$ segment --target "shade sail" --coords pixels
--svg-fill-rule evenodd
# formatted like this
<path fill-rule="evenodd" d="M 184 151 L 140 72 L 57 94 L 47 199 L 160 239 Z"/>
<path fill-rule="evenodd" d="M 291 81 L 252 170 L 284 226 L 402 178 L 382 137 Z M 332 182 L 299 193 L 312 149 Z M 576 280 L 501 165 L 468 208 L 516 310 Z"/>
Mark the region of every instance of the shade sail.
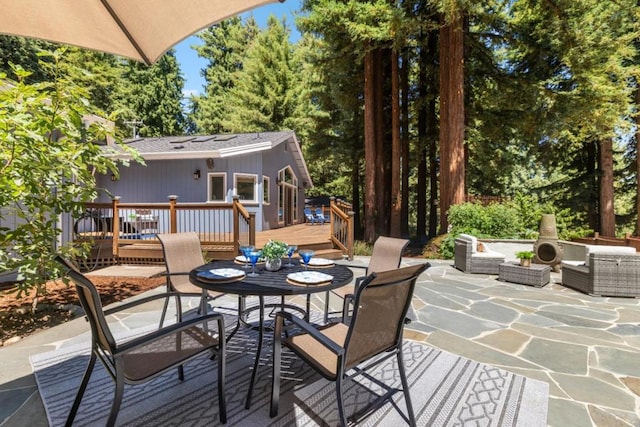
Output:
<path fill-rule="evenodd" d="M 0 0 L 0 33 L 42 39 L 115 54 L 152 64 L 174 45 L 190 35 L 219 21 L 261 5 L 278 2 L 275 0 Z"/>

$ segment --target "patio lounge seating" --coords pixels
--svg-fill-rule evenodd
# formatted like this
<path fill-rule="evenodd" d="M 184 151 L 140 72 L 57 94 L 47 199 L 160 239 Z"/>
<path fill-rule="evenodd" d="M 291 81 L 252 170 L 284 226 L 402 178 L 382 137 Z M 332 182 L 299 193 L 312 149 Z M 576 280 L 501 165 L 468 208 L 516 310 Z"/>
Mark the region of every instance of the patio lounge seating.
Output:
<path fill-rule="evenodd" d="M 634 248 L 622 246 L 608 246 L 586 245 L 586 257 L 584 261 L 562 261 L 562 284 L 590 295 L 599 296 L 634 297 L 640 297 L 640 257 Z"/>
<path fill-rule="evenodd" d="M 71 426 L 81 402 L 95 365 L 96 359 L 100 360 L 115 383 L 115 391 L 107 426 L 113 426 L 116 422 L 124 391 L 124 384 L 137 384 L 148 381 L 171 369 L 177 368 L 179 379 L 184 380 L 183 364 L 204 352 L 208 352 L 217 358 L 217 386 L 220 423 L 226 423 L 225 380 L 225 340 L 220 338 L 224 332 L 224 321 L 221 314 L 212 314 L 183 322 L 179 311 L 177 323 L 150 332 L 123 342 L 116 342 L 109 327 L 105 316 L 143 304 L 162 299 L 175 298 L 179 309 L 180 297 L 174 293 L 158 294 L 120 305 L 114 308 L 103 310 L 99 294 L 91 281 L 63 259 L 58 256 L 57 261 L 67 268 L 67 274 L 75 284 L 80 301 L 89 322 L 91 330 L 91 355 L 70 412 L 66 421 L 66 426 Z"/>
<path fill-rule="evenodd" d="M 430 265 L 426 263 L 369 275 L 356 291 L 353 317 L 349 325 L 342 323 L 333 323 L 321 329 L 317 329 L 305 321 L 287 312 L 276 313 L 276 319 L 273 348 L 273 367 L 270 417 L 276 417 L 278 412 L 280 390 L 280 375 L 281 349 L 282 344 L 288 347 L 322 376 L 331 381 L 335 381 L 340 425 L 347 426 L 347 420 L 343 399 L 343 384 L 346 379 L 363 373 L 373 366 L 396 355 L 407 412 L 406 422 L 413 427 L 416 423 L 410 399 L 409 388 L 404 367 L 402 353 L 402 340 L 405 317 L 410 304 L 417 277 Z M 373 401 L 372 406 L 360 410 L 348 419 L 357 423 L 361 417 L 369 415 L 391 398 L 393 394 L 399 390 L 381 384 L 384 379 L 377 379 L 386 393 Z M 288 335 L 282 340 L 285 320 L 289 321 L 287 327 L 302 329 L 302 333 L 295 335 Z"/>
<path fill-rule="evenodd" d="M 321 224 L 324 224 L 325 222 L 329 222 L 329 218 L 326 217 L 323 212 L 322 208 L 316 208 L 314 216 L 315 216 L 315 220 Z"/>
<path fill-rule="evenodd" d="M 304 208 L 304 210 L 305 220 L 307 224 L 312 224 L 316 223 L 316 219 L 310 208 Z"/>
<path fill-rule="evenodd" d="M 466 234 L 460 234 L 455 240 L 455 252 L 454 267 L 466 273 L 499 274 L 499 265 L 505 262 L 505 255 L 496 251 L 492 251 L 486 243 L 480 243 L 480 251 L 479 244 L 476 237 Z"/>

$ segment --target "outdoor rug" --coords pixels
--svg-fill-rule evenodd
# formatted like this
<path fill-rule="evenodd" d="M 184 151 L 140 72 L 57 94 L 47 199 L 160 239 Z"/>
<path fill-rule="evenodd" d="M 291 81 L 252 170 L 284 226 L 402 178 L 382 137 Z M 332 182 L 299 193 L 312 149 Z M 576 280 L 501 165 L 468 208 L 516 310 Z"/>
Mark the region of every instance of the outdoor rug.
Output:
<path fill-rule="evenodd" d="M 417 424 L 423 426 L 546 426 L 548 405 L 548 384 L 454 355 L 417 342 L 405 341 L 403 351 Z M 279 416 L 273 419 L 269 417 L 271 366 L 270 338 L 264 345 L 270 350 L 263 355 L 254 391 L 251 409 L 245 411 L 244 402 L 252 368 L 257 332 L 249 328 L 241 328 L 228 344 L 226 388 L 228 426 L 309 426 L 338 424 L 335 385 L 316 374 L 292 353 L 284 351 Z M 204 355 L 185 365 L 185 382 L 180 382 L 175 371 L 171 371 L 149 382 L 133 386 L 126 386 L 117 424 L 131 426 L 199 426 L 219 424 L 217 400 L 215 363 Z M 50 426 L 64 425 L 89 357 L 88 343 L 82 346 L 64 348 L 30 357 Z M 98 360 L 73 425 L 82 426 L 104 425 L 113 399 L 113 383 Z M 400 380 L 393 357 L 372 370 L 370 376 L 359 376 L 345 383 L 345 402 L 348 415 L 361 408 L 383 391 L 379 378 L 399 389 Z M 360 425 L 397 426 L 406 425 L 404 395 L 400 392 L 395 394 L 395 399 L 362 421 Z"/>

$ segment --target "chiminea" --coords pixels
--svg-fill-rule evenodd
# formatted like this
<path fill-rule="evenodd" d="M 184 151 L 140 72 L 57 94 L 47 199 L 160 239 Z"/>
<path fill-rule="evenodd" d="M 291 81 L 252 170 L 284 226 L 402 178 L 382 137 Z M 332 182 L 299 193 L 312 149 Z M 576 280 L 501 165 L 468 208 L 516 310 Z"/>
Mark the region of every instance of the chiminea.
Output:
<path fill-rule="evenodd" d="M 555 215 L 551 214 L 543 214 L 541 220 L 538 239 L 534 245 L 534 263 L 550 265 L 553 270 L 557 272 L 559 271 L 563 251 L 558 242 L 559 242 L 556 226 Z"/>

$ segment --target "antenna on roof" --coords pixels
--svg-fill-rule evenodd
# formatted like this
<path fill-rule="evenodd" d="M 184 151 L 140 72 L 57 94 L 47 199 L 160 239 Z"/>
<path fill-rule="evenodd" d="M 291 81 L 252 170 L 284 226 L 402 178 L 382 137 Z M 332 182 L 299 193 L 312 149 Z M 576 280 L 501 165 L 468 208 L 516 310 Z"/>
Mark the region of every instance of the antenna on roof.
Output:
<path fill-rule="evenodd" d="M 142 126 L 144 121 L 135 119 L 136 120 L 128 121 L 124 121 L 125 125 L 130 125 L 132 128 L 132 138 L 134 139 L 138 137 L 137 132 L 137 126 Z"/>

